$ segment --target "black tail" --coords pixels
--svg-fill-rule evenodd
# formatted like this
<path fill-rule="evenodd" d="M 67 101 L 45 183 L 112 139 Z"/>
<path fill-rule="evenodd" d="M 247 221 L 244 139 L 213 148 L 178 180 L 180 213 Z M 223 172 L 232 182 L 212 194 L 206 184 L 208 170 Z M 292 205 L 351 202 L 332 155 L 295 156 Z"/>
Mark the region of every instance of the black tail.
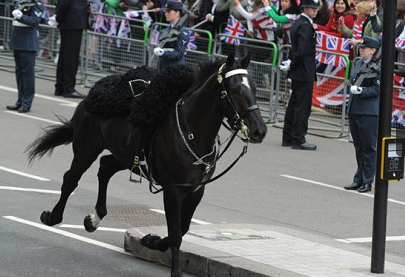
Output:
<path fill-rule="evenodd" d="M 30 144 L 26 150 L 28 154 L 30 165 L 34 159 L 38 157 L 40 158 L 48 152 L 51 154 L 54 148 L 63 144 L 70 144 L 73 140 L 73 129 L 72 122 L 63 118 L 59 118 L 62 124 L 63 125 L 53 125 L 48 127 L 44 129 L 44 133 L 39 137 L 31 144 Z"/>

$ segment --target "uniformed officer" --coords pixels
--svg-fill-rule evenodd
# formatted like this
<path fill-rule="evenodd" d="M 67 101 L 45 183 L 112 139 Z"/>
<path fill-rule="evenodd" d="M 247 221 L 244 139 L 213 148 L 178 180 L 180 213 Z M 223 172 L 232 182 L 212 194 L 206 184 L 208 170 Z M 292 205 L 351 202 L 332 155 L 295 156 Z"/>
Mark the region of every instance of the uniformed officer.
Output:
<path fill-rule="evenodd" d="M 158 58 L 158 64 L 157 69 L 161 70 L 165 68 L 170 65 L 176 64 L 183 65 L 185 64 L 185 51 L 190 38 L 188 29 L 184 27 L 186 18 L 181 18 L 183 9 L 183 3 L 179 0 L 168 0 L 166 6 L 165 13 L 166 21 L 171 25 L 162 31 L 159 36 L 159 47 L 154 48 L 154 53 Z"/>
<path fill-rule="evenodd" d="M 76 75 L 78 70 L 81 44 L 82 40 L 82 31 L 89 28 L 88 17 L 88 7 L 87 0 L 58 0 L 56 10 L 56 20 L 60 33 L 61 40 L 56 76 L 55 95 L 72 98 L 82 98 L 86 97 L 75 89 L 76 81 Z"/>
<path fill-rule="evenodd" d="M 286 111 L 283 131 L 282 146 L 290 146 L 294 149 L 311 150 L 316 150 L 316 145 L 308 143 L 305 138 L 308 127 L 308 119 L 310 115 L 312 104 L 312 98 L 314 82 L 316 79 L 316 65 L 315 61 L 316 41 L 316 34 L 313 25 L 313 18 L 315 18 L 320 7 L 320 0 L 301 0 L 301 7 L 303 11 L 300 17 L 292 24 L 291 33 L 291 42 L 292 48 L 290 60 L 284 61 L 280 69 L 284 71 L 288 71 L 288 76 L 292 81 L 292 93 Z"/>
<path fill-rule="evenodd" d="M 35 92 L 35 74 L 34 70 L 35 64 L 36 54 L 40 47 L 39 42 L 37 27 L 41 21 L 43 10 L 43 5 L 40 1 L 32 0 L 21 0 L 17 3 L 17 7 L 12 12 L 13 18 L 11 36 L 9 46 L 13 51 L 15 63 L 15 70 L 18 92 L 18 98 L 15 104 L 7 106 L 7 109 L 12 110 L 16 110 L 21 113 L 26 113 L 30 111 Z"/>
<path fill-rule="evenodd" d="M 380 46 L 378 40 L 374 38 L 365 36 L 358 45 L 361 59 L 356 61 L 352 70 L 350 77 L 350 96 L 348 106 L 349 126 L 355 149 L 356 159 L 358 167 L 353 179 L 353 183 L 343 188 L 348 190 L 357 190 L 361 193 L 371 191 L 373 181 L 375 174 L 377 141 L 378 116 L 379 106 L 380 77 L 381 75 L 379 54 L 378 50 Z"/>

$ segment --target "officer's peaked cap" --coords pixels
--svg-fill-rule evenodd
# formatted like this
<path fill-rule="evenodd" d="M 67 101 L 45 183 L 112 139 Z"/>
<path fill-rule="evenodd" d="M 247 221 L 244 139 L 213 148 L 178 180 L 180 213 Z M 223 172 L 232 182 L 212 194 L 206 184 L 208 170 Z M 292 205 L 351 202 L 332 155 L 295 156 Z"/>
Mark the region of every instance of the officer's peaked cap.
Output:
<path fill-rule="evenodd" d="M 380 45 L 379 41 L 376 39 L 371 37 L 365 36 L 364 36 L 358 45 L 358 47 L 367 47 L 372 48 L 379 49 Z"/>
<path fill-rule="evenodd" d="M 319 8 L 320 6 L 320 1 L 322 0 L 302 0 L 301 3 L 301 7 L 308 7 Z"/>
<path fill-rule="evenodd" d="M 178 0 L 168 0 L 166 5 L 166 9 L 168 10 L 172 10 L 181 11 L 183 10 L 183 5 L 182 1 Z"/>

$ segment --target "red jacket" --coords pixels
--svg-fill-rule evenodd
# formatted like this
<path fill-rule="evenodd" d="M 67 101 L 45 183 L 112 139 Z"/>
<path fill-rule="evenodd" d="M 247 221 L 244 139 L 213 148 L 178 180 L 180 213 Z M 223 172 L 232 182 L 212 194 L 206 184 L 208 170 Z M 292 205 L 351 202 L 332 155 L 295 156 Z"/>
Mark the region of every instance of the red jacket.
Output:
<path fill-rule="evenodd" d="M 343 37 L 341 36 L 343 35 L 338 32 L 338 25 L 339 27 L 338 21 L 341 16 L 345 17 L 344 18 L 344 24 L 350 29 L 352 29 L 354 25 L 356 18 L 354 14 L 352 12 L 338 13 L 333 12 L 330 17 L 328 22 L 325 26 L 319 25 L 318 24 L 317 31 L 324 31 L 329 34 L 339 37 Z"/>

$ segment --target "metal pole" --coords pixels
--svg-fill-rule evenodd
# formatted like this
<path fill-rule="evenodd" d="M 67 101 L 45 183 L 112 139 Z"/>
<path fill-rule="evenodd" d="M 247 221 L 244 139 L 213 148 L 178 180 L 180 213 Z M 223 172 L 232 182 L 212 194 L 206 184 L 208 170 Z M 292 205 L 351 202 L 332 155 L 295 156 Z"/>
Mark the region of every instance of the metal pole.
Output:
<path fill-rule="evenodd" d="M 391 135 L 391 128 L 390 124 L 391 120 L 394 64 L 395 50 L 394 46 L 395 36 L 395 29 L 397 9 L 397 0 L 384 0 L 383 34 L 382 45 L 382 63 L 381 70 L 383 73 L 381 77 L 380 92 L 379 115 L 379 120 L 377 152 L 376 179 L 375 184 L 374 212 L 373 219 L 372 254 L 371 257 L 371 273 L 383 273 L 384 271 L 386 232 L 387 214 L 388 182 L 381 179 L 380 167 L 381 169 L 382 138 L 387 137 Z"/>

